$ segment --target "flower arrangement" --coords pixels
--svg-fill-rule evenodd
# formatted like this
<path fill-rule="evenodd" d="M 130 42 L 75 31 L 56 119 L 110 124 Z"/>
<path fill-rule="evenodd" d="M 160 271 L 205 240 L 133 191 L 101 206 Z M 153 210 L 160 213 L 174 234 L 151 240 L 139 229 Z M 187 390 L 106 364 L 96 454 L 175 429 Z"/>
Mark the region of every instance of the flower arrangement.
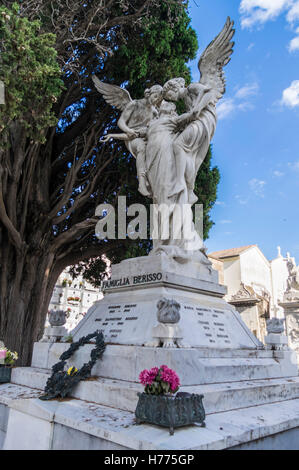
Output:
<path fill-rule="evenodd" d="M 70 376 L 74 376 L 78 371 L 79 370 L 75 367 L 74 366 L 70 367 L 67 371 L 67 374 Z"/>
<path fill-rule="evenodd" d="M 147 394 L 156 395 L 175 394 L 178 390 L 180 385 L 180 381 L 178 376 L 175 371 L 169 368 L 165 365 L 163 365 L 159 368 L 155 367 L 149 370 L 144 370 L 140 373 L 139 378 L 141 384 L 145 386 L 144 392 Z"/>
<path fill-rule="evenodd" d="M 8 366 L 12 367 L 17 360 L 18 358 L 18 356 L 17 352 L 13 352 L 7 349 L 8 348 L 2 348 L 4 349 L 0 349 L 0 367 L 1 365 Z"/>
<path fill-rule="evenodd" d="M 81 302 L 81 298 L 77 296 L 78 297 L 68 297 L 67 300 L 68 302 L 73 301 L 77 302 Z"/>

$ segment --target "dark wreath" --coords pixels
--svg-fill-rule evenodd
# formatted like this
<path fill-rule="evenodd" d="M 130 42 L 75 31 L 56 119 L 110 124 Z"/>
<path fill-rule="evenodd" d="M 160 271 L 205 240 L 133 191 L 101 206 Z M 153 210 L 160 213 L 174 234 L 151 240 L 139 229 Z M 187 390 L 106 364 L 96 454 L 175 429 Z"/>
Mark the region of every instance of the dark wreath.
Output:
<path fill-rule="evenodd" d="M 76 385 L 82 380 L 89 378 L 91 375 L 91 371 L 97 360 L 101 358 L 105 350 L 106 345 L 105 345 L 103 333 L 97 330 L 96 332 L 81 338 L 76 342 L 71 344 L 70 348 L 59 357 L 60 361 L 52 367 L 52 375 L 48 380 L 44 392 L 46 393 L 39 398 L 42 400 L 50 400 L 59 397 L 64 398 L 68 396 L 74 387 Z M 77 371 L 73 372 L 69 375 L 64 369 L 65 366 L 68 359 L 82 346 L 89 343 L 94 337 L 96 346 L 91 352 L 90 357 L 90 361 L 86 363 Z"/>

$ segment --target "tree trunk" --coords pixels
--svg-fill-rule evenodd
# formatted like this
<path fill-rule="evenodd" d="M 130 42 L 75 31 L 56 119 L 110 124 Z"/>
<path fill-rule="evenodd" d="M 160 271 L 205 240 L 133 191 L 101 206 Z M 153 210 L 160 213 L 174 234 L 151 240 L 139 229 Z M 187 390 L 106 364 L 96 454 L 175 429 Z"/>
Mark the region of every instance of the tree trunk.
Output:
<path fill-rule="evenodd" d="M 34 342 L 39 340 L 42 336 L 49 303 L 53 289 L 59 273 L 53 269 L 53 262 L 54 256 L 50 253 L 45 252 L 42 254 L 26 253 L 16 254 L 14 248 L 7 242 L 5 249 L 5 253 L 1 253 L 5 258 L 5 262 L 2 266 L 0 292 L 0 336 L 7 348 L 17 352 L 19 356 L 18 365 L 30 365 L 33 347 Z"/>

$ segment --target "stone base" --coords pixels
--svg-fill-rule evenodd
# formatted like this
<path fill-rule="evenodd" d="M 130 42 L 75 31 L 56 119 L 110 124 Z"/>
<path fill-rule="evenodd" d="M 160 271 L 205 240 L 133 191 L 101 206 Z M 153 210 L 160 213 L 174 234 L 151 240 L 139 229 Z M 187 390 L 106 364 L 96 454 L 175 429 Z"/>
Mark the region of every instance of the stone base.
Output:
<path fill-rule="evenodd" d="M 4 449 L 99 449 L 112 450 L 125 449 L 164 450 L 227 449 L 249 444 L 262 446 L 273 438 L 283 447 L 291 434 L 293 442 L 299 432 L 299 383 L 296 356 L 292 350 L 266 350 L 246 326 L 235 309 L 224 301 L 225 288 L 219 285 L 210 266 L 193 263 L 174 264 L 163 256 L 153 256 L 134 260 L 128 260 L 113 268 L 112 279 L 106 285 L 106 296 L 92 307 L 73 333 L 74 341 L 98 329 L 103 331 L 107 346 L 102 359 L 98 361 L 92 371 L 94 378 L 79 383 L 68 400 L 44 402 L 35 398 L 41 394 L 53 366 L 70 345 L 63 343 L 35 343 L 31 368 L 17 368 L 13 370 L 11 384 L 0 385 L 0 426 L 3 421 L 0 437 Z M 138 378 L 141 370 L 165 364 L 177 372 L 182 384 L 181 391 L 203 394 L 207 416 L 205 429 L 194 425 L 176 430 L 173 437 L 167 429 L 149 425 L 135 425 L 134 414 L 138 392 L 142 390 Z M 157 329 L 157 302 L 163 298 L 173 299 L 181 305 L 181 320 L 172 331 Z M 94 346 L 90 344 L 78 349 L 68 364 L 79 368 L 90 359 L 90 353 Z M 163 337 L 181 342 L 178 348 L 143 347 L 154 339 L 158 330 Z"/>
<path fill-rule="evenodd" d="M 170 437 L 168 429 L 150 425 L 136 425 L 133 413 L 94 404 L 79 400 L 43 402 L 35 398 L 17 398 L 9 402 L 10 409 L 6 435 L 3 448 L 7 450 L 25 449 L 30 450 L 124 450 L 128 449 L 141 450 L 214 450 L 246 448 L 279 450 L 277 449 L 299 450 L 299 399 L 296 399 L 213 414 L 206 414 L 206 429 L 196 425 L 176 429 L 174 435 Z M 1 385 L 1 401 L 6 394 L 5 385 Z M 16 397 L 20 396 L 22 390 L 17 385 L 15 391 Z"/>
<path fill-rule="evenodd" d="M 275 334 L 272 333 L 267 335 L 264 339 L 266 346 L 267 349 L 279 351 L 280 350 L 289 350 L 287 337 L 285 335 Z"/>
<path fill-rule="evenodd" d="M 245 380 L 255 380 L 282 377 L 298 376 L 298 367 L 295 353 L 290 351 L 243 350 L 211 349 L 176 349 L 113 345 L 108 345 L 102 359 L 96 363 L 92 371 L 93 376 L 133 383 L 139 383 L 139 375 L 142 370 L 165 364 L 176 371 L 180 378 L 181 384 L 185 386 L 238 381 Z M 69 348 L 70 344 L 60 343 L 51 344 L 47 343 L 35 343 L 32 362 L 33 368 L 51 369 L 54 364 L 58 362 L 61 354 Z M 90 353 L 94 346 L 86 345 L 77 351 L 69 361 L 69 365 L 79 368 L 90 359 Z"/>
<path fill-rule="evenodd" d="M 278 379 L 269 379 L 251 380 L 235 382 L 228 382 L 213 384 L 181 386 L 180 391 L 189 393 L 204 394 L 204 406 L 208 414 L 234 410 L 242 408 L 299 398 L 299 377 L 287 377 Z M 92 380 L 83 381 L 72 391 L 72 397 L 80 400 L 127 411 L 134 412 L 138 401 L 138 393 L 142 392 L 144 387 L 140 384 L 101 378 L 95 378 Z M 12 379 L 15 385 L 30 387 L 42 391 L 50 374 L 49 370 L 23 367 L 25 368 L 15 368 Z"/>
<path fill-rule="evenodd" d="M 142 346 L 152 344 L 155 339 L 153 333 L 158 325 L 157 314 L 157 303 L 162 299 L 175 300 L 180 306 L 180 321 L 178 325 L 180 329 L 180 347 L 186 347 L 212 349 L 258 349 L 264 347 L 242 321 L 240 314 L 229 304 L 223 298 L 227 290 L 215 281 L 215 272 L 210 268 L 210 274 L 202 273 L 198 277 L 194 277 L 196 264 L 190 262 L 183 265 L 173 262 L 163 256 L 147 257 L 127 260 L 113 267 L 111 280 L 107 281 L 104 299 L 95 303 L 72 333 L 74 341 L 99 329 L 103 332 L 107 344 Z"/>
<path fill-rule="evenodd" d="M 67 336 L 68 332 L 64 326 L 49 326 L 45 328 L 44 335 L 40 342 L 45 342 L 54 343 L 62 340 L 63 337 Z"/>
<path fill-rule="evenodd" d="M 68 449 L 86 450 L 91 449 L 119 450 L 124 449 L 165 450 L 226 449 L 241 446 L 268 446 L 274 438 L 283 448 L 290 449 L 287 445 L 289 437 L 294 443 L 298 432 L 299 420 L 299 378 L 296 364 L 291 361 L 293 351 L 246 350 L 172 349 L 108 345 L 102 360 L 97 363 L 93 371 L 97 378 L 83 381 L 74 389 L 71 400 L 46 402 L 36 399 L 41 395 L 51 371 L 51 367 L 70 345 L 62 343 L 35 343 L 32 368 L 13 368 L 12 383 L 0 385 L 0 419 L 2 444 L 4 449 Z M 175 430 L 174 436 L 170 436 L 168 429 L 147 425 L 135 425 L 134 412 L 138 400 L 137 393 L 143 389 L 137 382 L 140 370 L 165 363 L 178 372 L 182 383 L 181 391 L 203 394 L 207 417 L 205 430 L 195 425 Z M 88 360 L 92 345 L 87 345 L 76 353 L 71 363 L 77 366 Z"/>

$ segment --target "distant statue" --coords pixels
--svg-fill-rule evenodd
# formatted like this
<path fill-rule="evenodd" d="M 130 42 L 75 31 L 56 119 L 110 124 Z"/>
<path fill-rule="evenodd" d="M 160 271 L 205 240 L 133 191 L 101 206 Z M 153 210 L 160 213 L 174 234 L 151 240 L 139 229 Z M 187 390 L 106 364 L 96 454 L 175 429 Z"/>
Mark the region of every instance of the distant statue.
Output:
<path fill-rule="evenodd" d="M 297 267 L 296 266 L 294 258 L 288 258 L 287 265 L 288 270 L 289 272 L 289 276 L 287 282 L 287 292 L 294 290 L 298 290 L 299 292 L 299 268 Z"/>
<path fill-rule="evenodd" d="M 287 281 L 287 286 L 286 290 L 284 294 L 284 301 L 288 302 L 289 301 L 299 301 L 299 267 L 296 266 L 295 259 L 290 257 L 288 253 L 287 260 L 287 266 L 289 274 Z"/>
<path fill-rule="evenodd" d="M 108 103 L 117 107 L 123 111 L 118 124 L 124 134 L 109 134 L 102 140 L 117 139 L 124 140 L 129 150 L 136 158 L 140 193 L 151 197 L 156 205 L 169 207 L 168 219 L 160 217 L 157 230 L 153 239 L 153 254 L 165 254 L 180 261 L 194 259 L 210 266 L 211 264 L 206 256 L 202 238 L 196 233 L 192 220 L 192 206 L 197 200 L 194 189 L 197 174 L 207 154 L 210 143 L 215 131 L 217 122 L 216 104 L 225 92 L 225 81 L 223 69 L 228 63 L 233 50 L 234 23 L 228 18 L 223 29 L 202 54 L 198 65 L 201 76 L 200 82 L 191 84 L 186 88 L 184 78 L 175 78 L 167 82 L 163 87 L 155 86 L 146 91 L 144 100 L 132 100 L 127 91 L 121 88 L 101 82 L 95 77 L 93 79 L 96 87 Z M 176 102 L 183 100 L 186 112 L 180 116 L 176 112 Z M 185 236 L 184 227 L 191 222 L 190 236 Z M 182 219 L 176 217 L 177 207 L 181 208 Z M 165 238 L 163 235 L 168 229 L 169 234 Z"/>

